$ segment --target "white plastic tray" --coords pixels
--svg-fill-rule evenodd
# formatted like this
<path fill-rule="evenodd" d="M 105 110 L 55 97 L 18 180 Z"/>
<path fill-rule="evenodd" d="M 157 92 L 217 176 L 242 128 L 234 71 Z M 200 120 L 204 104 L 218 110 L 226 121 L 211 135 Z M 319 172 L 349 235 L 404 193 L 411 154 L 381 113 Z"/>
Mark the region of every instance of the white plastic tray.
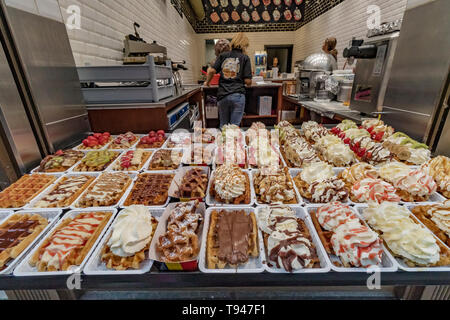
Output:
<path fill-rule="evenodd" d="M 48 220 L 48 225 L 44 229 L 21 253 L 17 258 L 7 263 L 7 268 L 0 272 L 0 274 L 8 274 L 12 273 L 13 269 L 19 264 L 22 259 L 28 252 L 55 224 L 59 220 L 62 210 L 55 209 L 51 210 L 44 210 L 26 210 L 15 212 L 15 214 L 38 214 Z M 3 216 L 3 212 L 0 212 L 0 218 L 2 219 L 1 224 L 14 213 L 12 213 L 5 217 Z"/>
<path fill-rule="evenodd" d="M 320 268 L 306 268 L 292 271 L 292 274 L 305 273 L 328 273 L 331 269 L 331 263 L 315 230 L 310 217 L 309 216 L 302 207 L 291 207 L 295 212 L 297 217 L 305 222 L 307 227 L 310 232 L 311 237 L 316 250 L 317 255 L 320 261 Z M 265 249 L 264 240 L 262 236 L 260 236 L 260 248 L 264 257 L 264 261 L 263 265 L 265 270 L 270 273 L 280 273 L 289 274 L 289 272 L 282 268 L 276 268 L 274 262 L 269 262 L 275 266 L 269 266 L 268 256 L 267 258 Z M 258 215 L 260 209 L 268 207 L 268 205 L 264 205 L 262 206 L 258 206 L 256 210 Z"/>
<path fill-rule="evenodd" d="M 410 267 L 405 263 L 403 259 L 397 257 L 393 257 L 398 265 L 399 269 L 409 272 L 423 272 L 421 271 L 430 272 L 449 272 L 450 270 L 450 266 L 436 267 Z M 369 207 L 366 205 L 358 205 L 360 206 L 356 206 L 357 211 L 363 220 L 363 210 Z M 415 222 L 422 226 L 426 229 L 430 230 L 418 220 L 412 212 L 410 216 Z M 448 248 L 441 240 L 430 231 L 433 236 L 435 237 L 436 241 L 441 243 L 443 245 Z M 405 206 L 409 209 L 410 206 Z M 419 204 L 422 205 L 424 204 Z"/>
<path fill-rule="evenodd" d="M 214 180 L 215 171 L 213 171 L 210 175 L 209 183 L 208 184 L 206 200 L 206 204 L 211 207 L 247 207 L 252 206 L 255 204 L 256 198 L 254 189 L 253 184 L 252 177 L 249 170 L 241 170 L 248 175 L 250 186 L 250 203 L 248 204 L 238 204 L 240 205 L 221 203 L 215 200 L 215 198 L 210 196 L 210 191 L 212 184 L 213 178 Z"/>
<path fill-rule="evenodd" d="M 141 169 L 136 171 L 116 170 L 113 169 L 115 165 L 115 164 L 119 162 L 122 156 L 127 155 L 125 154 L 129 151 L 134 151 L 138 149 L 128 149 L 126 150 L 110 150 L 113 151 L 118 151 L 122 153 L 111 163 L 111 164 L 106 170 L 106 171 L 111 172 L 119 172 L 132 173 L 137 174 L 141 172 L 146 168 L 147 168 L 151 159 L 153 154 L 156 150 L 146 149 L 139 149 L 144 151 L 145 152 L 150 152 L 152 153 L 142 166 Z"/>
<path fill-rule="evenodd" d="M 173 149 L 162 148 L 154 151 L 146 165 L 143 167 L 143 171 L 146 172 L 165 171 L 171 171 L 179 169 L 182 165 L 182 160 L 184 152 L 184 150 L 179 148 Z M 150 170 L 149 168 L 150 164 L 153 159 L 155 155 L 159 150 L 178 151 L 180 151 L 182 154 L 180 159 L 180 163 L 177 168 L 173 169 L 161 170 Z"/>
<path fill-rule="evenodd" d="M 148 273 L 152 266 L 154 261 L 148 258 L 148 251 L 146 254 L 146 259 L 140 263 L 140 268 L 138 269 L 121 270 L 109 269 L 106 267 L 105 263 L 101 261 L 101 252 L 104 246 L 109 239 L 117 219 L 123 212 L 119 212 L 115 218 L 112 224 L 105 234 L 100 243 L 99 243 L 87 262 L 82 272 L 88 275 L 120 275 L 141 274 Z M 159 221 L 159 219 L 163 214 L 165 209 L 149 209 L 150 213 Z"/>
<path fill-rule="evenodd" d="M 394 272 L 398 270 L 398 265 L 396 261 L 389 251 L 386 248 L 383 243 L 382 247 L 383 249 L 382 262 L 382 266 L 378 267 L 380 272 Z M 342 265 L 340 258 L 334 255 L 329 255 L 325 252 L 328 256 L 331 263 L 331 270 L 338 272 L 367 272 L 368 268 L 358 267 L 349 267 L 351 268 L 343 267 L 339 267 L 333 264 L 333 262 L 337 262 Z M 310 216 L 312 210 L 316 210 L 324 205 L 316 204 L 318 205 L 308 205 L 305 209 Z M 361 222 L 370 229 L 372 229 L 362 218 L 359 214 L 355 208 L 351 207 L 349 208 L 360 218 Z M 315 229 L 313 224 L 314 231 L 317 233 Z"/>
<path fill-rule="evenodd" d="M 230 211 L 243 210 L 249 215 L 252 211 L 255 215 L 256 220 L 256 211 L 254 208 L 246 207 L 235 207 L 231 208 L 217 207 L 211 207 L 206 210 L 205 217 L 205 222 L 202 235 L 202 244 L 200 252 L 199 261 L 199 270 L 204 273 L 261 273 L 264 271 L 263 260 L 263 250 L 261 250 L 261 240 L 262 235 L 258 227 L 258 237 L 259 255 L 257 258 L 249 257 L 249 261 L 245 264 L 238 265 L 238 268 L 233 268 L 227 267 L 223 269 L 211 269 L 207 268 L 206 255 L 207 237 L 210 225 L 210 218 L 212 211 L 216 210 L 217 211 L 225 210 Z"/>
<path fill-rule="evenodd" d="M 48 276 L 69 275 L 74 273 L 81 272 L 86 263 L 107 230 L 117 212 L 117 209 L 97 209 L 87 208 L 89 209 L 72 210 L 65 214 L 49 231 L 46 236 L 42 238 L 34 248 L 34 249 L 29 252 L 16 268 L 14 271 L 14 276 Z M 32 256 L 39 248 L 43 243 L 48 236 L 67 218 L 74 218 L 79 214 L 85 212 L 112 212 L 112 215 L 92 247 L 88 253 L 85 258 L 79 266 L 74 268 L 69 268 L 69 270 L 65 271 L 39 272 L 36 267 L 32 267 L 29 263 L 29 261 Z"/>

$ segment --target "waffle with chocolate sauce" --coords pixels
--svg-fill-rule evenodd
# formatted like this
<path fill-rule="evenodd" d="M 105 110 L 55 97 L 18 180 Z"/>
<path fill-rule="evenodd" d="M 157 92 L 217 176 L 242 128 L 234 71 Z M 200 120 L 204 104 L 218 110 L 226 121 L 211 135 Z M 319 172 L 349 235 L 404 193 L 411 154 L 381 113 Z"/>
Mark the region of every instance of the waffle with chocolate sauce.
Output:
<path fill-rule="evenodd" d="M 63 172 L 69 169 L 85 156 L 84 152 L 73 150 L 67 150 L 63 151 L 59 150 L 55 154 L 47 156 L 42 160 L 38 169 L 37 168 L 37 172 L 49 173 L 54 172 Z"/>
<path fill-rule="evenodd" d="M 210 224 L 207 237 L 207 246 L 206 255 L 207 267 L 210 269 L 223 269 L 227 267 L 233 268 L 237 268 L 239 264 L 244 264 L 248 262 L 250 257 L 259 257 L 258 240 L 258 232 L 255 214 L 252 212 L 248 214 L 243 210 L 237 211 L 224 210 L 218 211 L 214 210 L 211 214 L 210 219 Z"/>
<path fill-rule="evenodd" d="M 164 205 L 168 198 L 168 191 L 174 177 L 174 174 L 157 174 L 145 173 L 139 175 L 129 195 L 125 201 L 123 206 L 138 205 L 153 206 L 160 205 Z"/>
<path fill-rule="evenodd" d="M 149 170 L 175 170 L 180 166 L 181 160 L 183 153 L 180 151 L 165 149 L 160 149 L 154 153 L 149 165 Z"/>
<path fill-rule="evenodd" d="M 201 168 L 195 168 L 187 171 L 183 177 L 180 185 L 177 191 L 178 198 L 182 198 L 197 199 L 203 198 L 206 196 L 206 192 L 208 181 L 208 174 Z"/>

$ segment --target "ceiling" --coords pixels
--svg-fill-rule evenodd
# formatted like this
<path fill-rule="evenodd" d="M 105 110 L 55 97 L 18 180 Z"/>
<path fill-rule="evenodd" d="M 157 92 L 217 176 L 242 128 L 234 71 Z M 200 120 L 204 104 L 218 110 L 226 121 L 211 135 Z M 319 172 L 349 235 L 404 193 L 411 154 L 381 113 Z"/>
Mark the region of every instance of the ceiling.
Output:
<path fill-rule="evenodd" d="M 257 7 L 253 7 L 253 1 L 251 0 L 249 6 L 244 5 L 242 0 L 239 1 L 240 4 L 235 8 L 232 4 L 231 0 L 228 1 L 228 7 L 222 8 L 220 0 L 217 0 L 218 6 L 213 8 L 212 4 L 215 1 L 206 0 L 202 0 L 206 15 L 204 19 L 200 21 L 196 19 L 194 14 L 188 2 L 183 0 L 171 0 L 174 5 L 178 7 L 186 17 L 194 29 L 196 33 L 217 33 L 240 32 L 257 32 L 280 31 L 295 31 L 345 0 L 308 0 L 298 1 L 292 0 L 290 6 L 285 5 L 290 3 L 282 0 L 279 6 L 274 6 L 274 0 L 270 1 L 270 5 L 265 6 L 263 0 L 259 1 L 260 3 Z M 250 14 L 250 21 L 246 23 L 241 19 L 236 23 L 231 20 L 231 13 L 236 10 L 241 18 L 243 10 L 249 12 L 258 11 L 260 18 L 258 22 L 254 22 Z M 294 10 L 298 8 L 301 12 L 301 20 L 297 21 L 294 18 Z M 281 17 L 278 22 L 274 21 L 273 13 L 276 9 L 281 13 Z M 220 19 L 216 24 L 211 19 L 211 13 L 217 12 Z M 285 18 L 284 11 L 289 9 L 293 15 L 289 22 Z M 262 14 L 265 10 L 269 13 L 270 19 L 266 23 L 262 18 Z M 227 12 L 229 17 L 229 21 L 223 22 L 221 14 L 222 12 Z M 259 3 L 256 0 L 255 4 Z"/>

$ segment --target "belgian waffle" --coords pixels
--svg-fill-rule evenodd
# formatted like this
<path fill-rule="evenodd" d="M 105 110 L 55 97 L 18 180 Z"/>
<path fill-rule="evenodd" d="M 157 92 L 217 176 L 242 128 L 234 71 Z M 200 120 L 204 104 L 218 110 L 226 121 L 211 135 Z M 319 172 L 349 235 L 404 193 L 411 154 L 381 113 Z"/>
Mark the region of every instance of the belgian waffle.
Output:
<path fill-rule="evenodd" d="M 158 221 L 152 215 L 152 231 L 151 238 L 146 247 L 145 247 L 140 251 L 131 256 L 127 257 L 123 257 L 115 255 L 107 244 L 109 240 L 109 238 L 106 240 L 101 252 L 101 261 L 105 263 L 106 267 L 109 269 L 121 270 L 134 269 L 139 269 L 141 262 L 145 260 L 146 256 L 146 252 L 148 252 L 151 242 L 155 232 L 158 225 Z"/>
<path fill-rule="evenodd" d="M 190 165 L 204 165 L 202 164 L 210 165 L 212 161 L 212 154 L 213 152 L 210 148 L 206 147 L 200 147 L 192 146 L 188 148 L 187 148 L 183 154 L 183 158 L 182 160 L 183 164 Z"/>
<path fill-rule="evenodd" d="M 149 165 L 149 170 L 175 170 L 180 166 L 183 153 L 180 151 L 164 149 L 160 149 L 154 153 Z"/>
<path fill-rule="evenodd" d="M 411 211 L 416 217 L 418 219 L 443 242 L 450 248 L 450 237 L 445 231 L 438 227 L 438 225 L 432 220 L 432 216 L 431 212 L 438 209 L 441 205 L 426 205 L 422 206 L 417 206 L 411 209 Z M 444 210 L 448 211 L 448 208 L 440 208 L 440 210 Z"/>
<path fill-rule="evenodd" d="M 48 235 L 32 256 L 29 262 L 31 266 L 36 267 L 39 272 L 54 271 L 66 271 L 72 266 L 79 266 L 83 261 L 107 224 L 112 214 L 111 212 L 85 212 L 77 215 L 76 217 L 64 219 L 52 233 Z"/>
<path fill-rule="evenodd" d="M 348 199 L 348 192 L 345 183 L 340 178 L 334 177 L 322 181 L 318 181 L 311 184 L 311 185 L 301 179 L 301 174 L 299 174 L 293 179 L 298 190 L 302 197 L 313 203 L 326 203 L 335 201 L 339 201 L 346 202 Z M 316 195 L 316 190 L 318 192 Z"/>
<path fill-rule="evenodd" d="M 138 138 L 137 136 L 130 132 L 127 132 L 129 133 L 119 135 L 118 137 L 114 139 L 112 143 L 108 146 L 108 149 L 113 150 L 129 149 L 133 147 L 133 145 L 137 142 Z"/>
<path fill-rule="evenodd" d="M 41 162 L 37 172 L 49 173 L 54 172 L 63 172 L 69 169 L 85 156 L 84 152 L 72 150 L 66 150 L 64 151 L 59 151 L 52 155 L 45 157 Z"/>
<path fill-rule="evenodd" d="M 85 175 L 78 175 L 72 176 L 65 177 L 46 194 L 38 201 L 34 205 L 35 208 L 57 208 L 66 207 L 70 206 L 87 187 L 95 180 L 95 176 Z"/>
<path fill-rule="evenodd" d="M 150 144 L 146 143 L 142 143 L 142 141 L 138 141 L 140 142 L 136 145 L 136 148 L 141 149 L 156 149 L 161 148 L 164 144 L 166 142 L 167 138 L 164 137 L 163 141 L 157 141 L 155 142 Z"/>
<path fill-rule="evenodd" d="M 178 187 L 177 194 L 179 198 L 198 199 L 206 197 L 206 192 L 208 181 L 208 175 L 203 169 L 199 168 L 195 168 L 187 171 L 183 177 L 180 186 Z"/>
<path fill-rule="evenodd" d="M 138 205 L 144 205 L 149 206 L 164 205 L 168 198 L 168 191 L 172 181 L 174 177 L 174 174 L 155 174 L 145 173 L 139 175 L 129 195 L 125 201 L 123 206 Z"/>
<path fill-rule="evenodd" d="M 131 183 L 132 179 L 128 174 L 120 172 L 116 173 L 103 173 L 89 188 L 81 197 L 79 201 L 77 201 L 76 206 L 80 208 L 116 206 Z"/>
<path fill-rule="evenodd" d="M 333 231 L 328 231 L 322 228 L 322 227 L 319 222 L 315 212 L 313 211 L 314 212 L 310 212 L 310 216 L 313 222 L 315 228 L 324 247 L 326 251 L 329 255 L 336 255 L 334 251 L 333 247 L 331 243 L 331 238 L 333 234 Z"/>
<path fill-rule="evenodd" d="M 228 211 L 224 210 L 218 211 L 214 210 L 211 214 L 210 219 L 210 224 L 207 237 L 207 241 L 206 258 L 208 269 L 223 269 L 228 266 L 232 268 L 237 268 L 239 264 L 243 264 L 247 263 L 250 257 L 259 257 L 258 240 L 258 230 L 254 213 L 247 214 L 244 210 L 238 211 Z M 236 233 L 236 230 L 242 231 L 242 233 Z M 229 241 L 230 244 L 224 243 Z"/>
<path fill-rule="evenodd" d="M 228 165 L 224 165 L 215 171 L 215 175 L 212 181 L 210 189 L 210 195 L 215 198 L 216 201 L 220 203 L 233 204 L 237 205 L 240 204 L 250 204 L 251 200 L 250 184 L 250 180 L 247 173 L 241 170 L 238 166 Z M 226 181 L 222 188 L 225 189 L 229 187 L 231 188 L 233 184 L 243 182 L 243 188 L 244 190 L 242 194 L 231 199 L 225 199 L 221 197 L 220 193 L 216 191 L 216 184 L 221 185 L 226 178 Z M 223 176 L 216 177 L 219 170 L 223 171 Z M 229 184 L 229 186 L 226 185 Z"/>
<path fill-rule="evenodd" d="M 119 158 L 112 166 L 112 171 L 137 171 L 141 170 L 147 161 L 153 153 L 153 151 L 143 151 L 141 148 L 136 150 L 131 150 Z"/>
<path fill-rule="evenodd" d="M 105 150 L 103 151 L 92 151 L 88 152 L 84 158 L 82 159 L 80 164 L 73 169 L 74 172 L 99 172 L 103 171 L 119 156 L 120 152 L 112 151 Z"/>
<path fill-rule="evenodd" d="M 48 224 L 48 220 L 37 214 L 15 214 L 11 216 L 4 222 L 0 226 L 0 270 L 4 269 L 7 263 L 13 259 L 17 258 L 46 227 Z"/>
<path fill-rule="evenodd" d="M 34 174 L 32 175 L 25 175 L 17 181 L 0 193 L 0 208 L 18 208 L 22 207 L 35 197 L 57 179 L 55 176 L 42 174 Z"/>
<path fill-rule="evenodd" d="M 113 139 L 112 137 L 108 137 L 110 138 L 103 144 L 99 144 L 94 146 L 88 147 L 90 146 L 86 146 L 83 144 L 81 144 L 75 149 L 80 150 L 87 151 L 98 150 L 102 149 L 112 141 L 113 141 Z"/>
<path fill-rule="evenodd" d="M 294 204 L 298 203 L 294 187 L 294 184 L 287 168 L 283 168 L 278 170 L 278 169 L 266 172 L 262 171 L 257 172 L 254 177 L 254 188 L 259 202 L 264 203 L 271 203 Z"/>

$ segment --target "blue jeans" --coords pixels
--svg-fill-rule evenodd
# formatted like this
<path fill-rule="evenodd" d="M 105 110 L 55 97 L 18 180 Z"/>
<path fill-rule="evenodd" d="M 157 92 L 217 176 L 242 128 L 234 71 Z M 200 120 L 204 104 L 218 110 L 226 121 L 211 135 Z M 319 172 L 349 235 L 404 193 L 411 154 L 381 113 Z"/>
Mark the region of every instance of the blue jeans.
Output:
<path fill-rule="evenodd" d="M 236 94 L 231 94 L 218 101 L 218 108 L 220 124 L 220 129 L 225 125 L 229 124 L 233 124 L 239 126 L 242 120 L 245 108 L 246 98 L 244 94 L 238 93 L 234 93 Z"/>

